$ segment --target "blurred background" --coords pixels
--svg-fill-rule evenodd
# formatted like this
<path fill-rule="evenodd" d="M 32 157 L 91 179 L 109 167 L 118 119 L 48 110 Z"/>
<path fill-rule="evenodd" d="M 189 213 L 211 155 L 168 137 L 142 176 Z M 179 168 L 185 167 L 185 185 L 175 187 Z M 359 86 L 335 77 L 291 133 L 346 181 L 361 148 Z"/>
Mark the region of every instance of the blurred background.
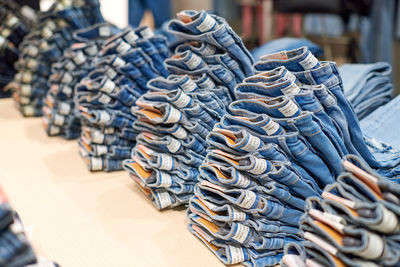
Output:
<path fill-rule="evenodd" d="M 247 47 L 251 50 L 256 59 L 263 54 L 284 48 L 296 47 L 300 44 L 307 45 L 320 59 L 337 61 L 338 65 L 346 63 L 370 63 L 385 61 L 391 64 L 393 68 L 392 77 L 396 95 L 400 91 L 400 62 L 396 60 L 400 52 L 400 9 L 399 0 L 332 0 L 328 1 L 312 0 L 171 0 L 101 0 L 102 12 L 106 19 L 120 27 L 146 25 L 156 29 L 166 29 L 164 22 L 175 17 L 175 14 L 184 9 L 207 10 L 225 18 L 236 32 L 241 36 Z M 40 6 L 43 11 L 55 0 L 40 0 Z M 18 0 L 22 2 L 29 2 L 34 5 L 35 1 Z"/>

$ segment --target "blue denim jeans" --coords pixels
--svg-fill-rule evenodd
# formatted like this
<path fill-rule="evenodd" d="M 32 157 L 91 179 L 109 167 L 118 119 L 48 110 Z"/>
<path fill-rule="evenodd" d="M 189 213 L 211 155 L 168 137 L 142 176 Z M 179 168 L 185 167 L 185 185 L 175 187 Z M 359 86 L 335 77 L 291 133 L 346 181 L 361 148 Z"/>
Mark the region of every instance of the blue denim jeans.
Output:
<path fill-rule="evenodd" d="M 181 20 L 174 19 L 169 24 L 169 31 L 180 39 L 206 42 L 211 44 L 230 54 L 239 62 L 244 73 L 248 76 L 253 74 L 251 67 L 253 63 L 253 59 L 249 51 L 245 47 L 242 41 L 231 28 L 224 19 L 213 15 L 210 15 L 204 11 L 196 12 L 198 11 L 184 11 L 178 14 L 178 16 Z"/>

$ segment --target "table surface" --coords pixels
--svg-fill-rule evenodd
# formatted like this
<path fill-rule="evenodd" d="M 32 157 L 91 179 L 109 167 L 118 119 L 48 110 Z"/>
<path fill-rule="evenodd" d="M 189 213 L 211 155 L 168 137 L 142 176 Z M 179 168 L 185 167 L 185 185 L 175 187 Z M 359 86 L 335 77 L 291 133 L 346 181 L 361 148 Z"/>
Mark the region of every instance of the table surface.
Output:
<path fill-rule="evenodd" d="M 77 141 L 67 141 L 59 137 L 47 137 L 43 127 L 41 118 L 24 118 L 14 106 L 10 98 L 0 101 L 0 123 L 1 127 L 0 142 L 0 182 L 9 198 L 12 206 L 18 211 L 26 227 L 32 231 L 31 240 L 37 254 L 56 261 L 62 266 L 165 266 L 224 266 L 200 241 L 187 230 L 184 210 L 169 210 L 161 212 L 157 211 L 149 200 L 145 198 L 125 171 L 109 173 L 90 173 L 78 153 Z"/>

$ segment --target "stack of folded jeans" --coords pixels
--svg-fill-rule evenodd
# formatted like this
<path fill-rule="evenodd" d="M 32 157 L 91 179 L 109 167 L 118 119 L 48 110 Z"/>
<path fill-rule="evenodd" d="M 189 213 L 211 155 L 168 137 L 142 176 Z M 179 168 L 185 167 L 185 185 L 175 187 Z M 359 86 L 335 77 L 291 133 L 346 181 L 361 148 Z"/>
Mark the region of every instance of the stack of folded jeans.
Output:
<path fill-rule="evenodd" d="M 17 106 L 24 116 L 38 116 L 42 115 L 43 100 L 49 88 L 48 79 L 50 75 L 50 68 L 52 63 L 57 62 L 63 54 L 64 50 L 71 45 L 72 38 L 72 34 L 75 30 L 88 27 L 96 23 L 100 23 L 104 21 L 100 12 L 99 0 L 65 0 L 58 1 L 46 12 L 41 14 L 37 23 L 32 30 L 23 40 L 20 46 L 20 54 L 18 62 L 16 65 L 18 72 L 15 77 L 11 87 L 14 91 L 14 97 Z"/>
<path fill-rule="evenodd" d="M 361 128 L 365 134 L 369 139 L 374 141 L 379 140 L 391 145 L 386 145 L 386 150 L 395 150 L 400 151 L 400 140 L 398 137 L 398 132 L 395 127 L 400 121 L 400 96 L 398 96 L 386 104 L 380 107 L 364 118 L 360 121 Z"/>
<path fill-rule="evenodd" d="M 306 213 L 301 217 L 300 228 L 306 241 L 301 244 L 290 244 L 285 249 L 286 254 L 283 259 L 281 265 L 286 267 L 317 266 L 353 266 L 357 267 L 366 266 L 398 266 L 400 259 L 400 185 L 376 174 L 361 159 L 351 155 L 344 158 L 343 165 L 345 171 L 340 175 L 335 183 L 327 186 L 322 194 L 323 200 L 319 198 L 308 198 L 306 204 Z"/>
<path fill-rule="evenodd" d="M 171 73 L 197 75 L 206 73 L 217 82 L 219 82 L 227 86 L 233 97 L 233 87 L 245 77 L 253 74 L 252 66 L 253 59 L 250 53 L 246 48 L 240 38 L 223 18 L 209 14 L 203 10 L 201 11 L 183 11 L 177 14 L 178 18 L 171 21 L 168 26 L 169 31 L 180 40 L 187 43 L 177 47 L 177 59 L 172 59 L 166 63 Z M 197 57 L 191 58 L 192 53 L 200 55 L 203 60 L 201 60 Z"/>
<path fill-rule="evenodd" d="M 148 83 L 150 91 L 140 98 L 132 109 L 133 114 L 139 118 L 134 122 L 133 128 L 139 132 L 136 145 L 132 150 L 132 158 L 124 162 L 124 167 L 129 171 L 132 178 L 152 201 L 158 210 L 185 204 L 193 194 L 194 186 L 198 181 L 198 168 L 204 159 L 208 145 L 205 139 L 214 126 L 226 112 L 225 108 L 232 100 L 234 87 L 245 78 L 246 72 L 251 74 L 251 57 L 241 42 L 240 38 L 233 32 L 223 19 L 205 12 L 183 11 L 178 14 L 179 20 L 173 20 L 169 26 L 172 33 L 180 38 L 181 44 L 177 46 L 175 55 L 165 60 L 164 64 L 171 75 L 167 78 L 155 78 Z"/>
<path fill-rule="evenodd" d="M 207 146 L 205 139 L 215 123 L 217 123 L 225 112 L 225 106 L 213 91 L 216 88 L 212 80 L 207 77 L 207 87 L 201 87 L 205 79 L 192 79 L 186 75 L 181 76 L 171 75 L 167 78 L 157 78 L 150 81 L 149 86 L 151 90 L 136 101 L 136 107 L 132 107 L 132 113 L 139 118 L 134 123 L 132 127 L 140 133 L 137 137 L 137 144 L 132 150 L 131 159 L 124 161 L 124 167 L 129 171 L 132 178 L 153 202 L 158 209 L 162 209 L 180 205 L 187 202 L 193 193 L 194 186 L 198 181 L 198 169 L 204 158 Z"/>
<path fill-rule="evenodd" d="M 61 135 L 63 138 L 72 139 L 79 137 L 81 130 L 81 123 L 76 111 L 73 99 L 75 85 L 95 69 L 94 59 L 101 48 L 105 40 L 118 33 L 119 29 L 107 23 L 100 23 L 87 28 L 75 31 L 72 36 L 74 43 L 65 51 L 63 56 L 57 62 L 52 65 L 51 74 L 48 81 L 51 89 L 47 92 L 43 108 L 44 120 L 44 124 L 46 131 L 49 136 Z"/>
<path fill-rule="evenodd" d="M 345 64 L 340 66 L 339 70 L 343 80 L 344 94 L 352 105 L 356 114 L 360 120 L 382 105 L 383 105 L 390 101 L 393 89 L 393 85 L 390 78 L 391 70 L 391 65 L 385 61 L 372 64 Z"/>
<path fill-rule="evenodd" d="M 299 244 L 303 238 L 299 236 L 298 224 L 307 197 L 319 197 L 324 187 L 335 182 L 342 170 L 341 159 L 351 153 L 361 155 L 377 170 L 388 177 L 393 178 L 399 175 L 399 154 L 379 150 L 379 160 L 375 158 L 363 138 L 357 118 L 342 92 L 341 80 L 335 63 L 319 61 L 304 47 L 297 49 L 264 56 L 253 67 L 258 74 L 247 78 L 235 87 L 235 96 L 237 100 L 229 105 L 228 112 L 214 128 L 207 138 L 209 146 L 205 161 L 200 168 L 200 181 L 195 187 L 195 196 L 190 200 L 188 215 L 190 219 L 189 230 L 202 240 L 225 264 L 240 263 L 250 266 L 271 266 L 277 264 L 283 256 L 283 247 L 290 242 Z"/>
<path fill-rule="evenodd" d="M 58 267 L 60 266 L 56 263 L 40 257 L 37 258 L 29 242 L 20 219 L 18 215 L 11 207 L 4 192 L 0 185 L 0 266 L 4 266 L 17 267 L 21 266 L 36 267 Z"/>
<path fill-rule="evenodd" d="M 297 83 L 326 87 L 329 90 L 314 90 L 316 96 L 323 106 L 326 113 L 335 127 L 341 140 L 334 136 L 330 137 L 329 131 L 322 129 L 331 141 L 336 139 L 337 143 L 333 141 L 335 148 L 342 147 L 342 153 L 337 149 L 340 156 L 347 154 L 353 154 L 363 159 L 374 169 L 380 174 L 389 178 L 395 178 L 400 175 L 400 154 L 395 152 L 369 143 L 364 140 L 364 136 L 361 130 L 359 121 L 351 105 L 343 93 L 343 85 L 340 73 L 335 63 L 326 61 L 319 61 L 306 51 L 306 47 L 294 50 L 281 52 L 261 57 L 261 61 L 257 62 L 253 67 L 257 72 L 268 71 L 280 66 L 284 66 L 289 71 L 297 78 Z M 336 157 L 328 159 L 335 162 L 335 174 L 337 174 L 339 160 Z M 344 148 L 341 143 L 344 143 Z"/>
<path fill-rule="evenodd" d="M 15 212 L 14 212 L 9 204 L 5 195 L 0 187 L 0 246 L 1 250 L 0 257 L 0 266 L 24 266 L 36 263 L 36 256 L 25 235 L 22 225 L 19 220 Z"/>
<path fill-rule="evenodd" d="M 74 102 L 82 124 L 82 131 L 78 142 L 80 146 L 80 154 L 84 159 L 90 171 L 113 171 L 122 169 L 122 160 L 129 158 L 130 153 L 135 144 L 135 139 L 137 135 L 137 131 L 131 127 L 136 120 L 136 116 L 131 113 L 131 108 L 139 97 L 148 90 L 147 83 L 152 78 L 169 75 L 162 63 L 170 54 L 165 37 L 156 35 L 147 27 L 143 27 L 136 30 L 129 28 L 116 35 L 103 44 L 102 50 L 94 60 L 95 68 L 75 86 Z"/>
<path fill-rule="evenodd" d="M 35 17 L 35 13 L 32 13 L 33 17 L 27 17 L 21 10 L 21 6 L 13 1 L 9 0 L 0 2 L 0 19 L 1 23 L 0 28 L 1 28 L 0 35 L 0 98 L 10 96 L 10 92 L 5 86 L 12 81 L 16 72 L 14 65 L 18 59 L 19 53 L 18 47 L 22 40 L 29 32 L 31 26 L 34 22 Z"/>

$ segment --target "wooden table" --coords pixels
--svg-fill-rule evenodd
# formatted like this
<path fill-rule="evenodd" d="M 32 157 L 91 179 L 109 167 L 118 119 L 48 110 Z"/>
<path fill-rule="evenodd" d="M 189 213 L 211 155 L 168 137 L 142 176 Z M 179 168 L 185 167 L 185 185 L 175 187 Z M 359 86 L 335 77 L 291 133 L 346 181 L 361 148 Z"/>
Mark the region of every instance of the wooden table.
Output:
<path fill-rule="evenodd" d="M 90 173 L 79 156 L 77 142 L 64 140 L 58 137 L 48 137 L 43 128 L 41 118 L 25 118 L 14 108 L 12 100 L 0 100 L 0 123 L 1 127 L 0 140 L 0 182 L 9 198 L 13 207 L 18 211 L 26 227 L 32 230 L 32 242 L 38 254 L 56 261 L 63 266 L 83 266 L 87 267 L 94 266 L 161 266 L 165 267 L 170 266 L 224 266 L 200 241 L 187 230 L 184 210 L 170 210 L 162 212 L 157 211 L 135 186 L 125 171 L 109 173 Z"/>

